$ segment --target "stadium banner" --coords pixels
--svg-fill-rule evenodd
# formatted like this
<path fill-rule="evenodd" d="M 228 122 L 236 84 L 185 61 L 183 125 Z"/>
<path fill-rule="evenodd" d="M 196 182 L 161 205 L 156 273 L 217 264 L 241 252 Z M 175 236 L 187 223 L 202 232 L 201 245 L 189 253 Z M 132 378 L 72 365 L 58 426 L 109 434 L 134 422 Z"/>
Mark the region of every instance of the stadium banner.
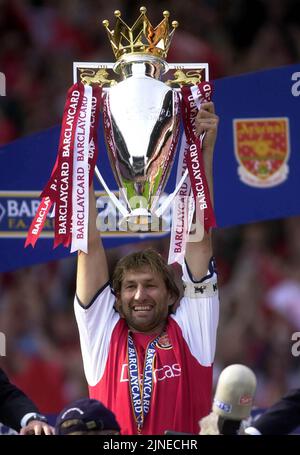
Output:
<path fill-rule="evenodd" d="M 259 221 L 281 218 L 300 214 L 300 202 L 297 196 L 300 192 L 300 140 L 299 127 L 300 65 L 290 65 L 284 67 L 221 79 L 214 81 L 214 102 L 220 122 L 214 160 L 215 211 L 218 227 L 227 227 Z M 0 272 L 70 256 L 69 250 L 61 246 L 53 249 L 53 218 L 48 215 L 40 240 L 34 249 L 24 247 L 27 232 L 39 205 L 39 196 L 47 181 L 55 161 L 59 138 L 60 128 L 55 127 L 15 141 L 0 148 L 0 164 L 1 168 L 0 191 Z M 120 216 L 103 189 L 96 183 L 95 187 L 98 197 L 99 223 L 105 247 L 112 247 L 166 235 L 171 223 L 171 208 L 165 212 L 159 226 L 154 226 L 150 233 L 123 232 L 118 225 Z M 111 189 L 117 189 L 105 149 L 102 130 L 100 130 L 98 167 Z M 164 197 L 174 188 L 177 164 L 175 160 Z"/>

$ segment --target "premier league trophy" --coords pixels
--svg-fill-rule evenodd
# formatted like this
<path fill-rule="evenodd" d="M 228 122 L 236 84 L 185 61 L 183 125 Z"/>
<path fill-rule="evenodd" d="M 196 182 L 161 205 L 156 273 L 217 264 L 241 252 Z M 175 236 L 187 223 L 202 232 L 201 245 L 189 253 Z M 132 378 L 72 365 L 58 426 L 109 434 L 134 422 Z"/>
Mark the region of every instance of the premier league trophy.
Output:
<path fill-rule="evenodd" d="M 113 30 L 110 29 L 108 20 L 103 20 L 116 60 L 115 64 L 106 63 L 84 66 L 78 62 L 74 67 L 74 79 L 90 84 L 98 84 L 104 87 L 103 105 L 104 117 L 104 127 L 107 149 L 112 169 L 127 209 L 117 201 L 109 191 L 111 197 L 123 216 L 122 225 L 126 221 L 130 225 L 150 226 L 153 217 L 162 215 L 162 210 L 157 211 L 160 196 L 166 184 L 175 157 L 179 134 L 180 116 L 180 95 L 179 90 L 182 85 L 195 84 L 208 79 L 208 64 L 188 64 L 168 65 L 166 59 L 173 35 L 178 25 L 178 21 L 173 21 L 170 27 L 168 11 L 163 12 L 163 20 L 156 28 L 152 26 L 146 14 L 146 7 L 141 7 L 139 16 L 131 28 L 122 20 L 120 11 L 115 11 L 115 25 Z M 96 173 L 101 183 L 108 189 L 101 174 L 97 168 Z M 170 77 L 173 70 L 174 79 L 166 79 L 167 72 Z M 162 209 L 165 210 L 167 202 Z M 182 71 L 187 67 L 187 72 Z"/>
<path fill-rule="evenodd" d="M 115 26 L 111 30 L 108 20 L 103 20 L 117 63 L 74 63 L 74 84 L 69 90 L 65 107 L 57 161 L 49 181 L 42 194 L 43 198 L 38 214 L 31 227 L 27 242 L 34 245 L 51 205 L 55 204 L 55 246 L 60 243 L 71 247 L 71 251 L 87 249 L 88 191 L 94 172 L 122 215 L 121 226 L 149 228 L 154 218 L 159 218 L 168 205 L 173 204 L 174 232 L 186 231 L 197 204 L 203 212 L 209 208 L 209 196 L 201 158 L 201 144 L 195 134 L 195 118 L 201 103 L 210 99 L 211 87 L 208 81 L 208 64 L 167 64 L 166 59 L 173 35 L 178 24 L 175 20 L 169 25 L 169 12 L 163 12 L 163 20 L 154 28 L 149 21 L 145 7 L 141 7 L 139 16 L 131 28 L 124 22 L 119 11 L 115 11 Z M 113 172 L 120 191 L 121 200 L 110 190 L 96 164 L 97 156 L 97 124 L 101 104 L 103 108 L 104 130 L 108 154 Z M 184 126 L 179 153 L 176 188 L 162 205 L 160 199 L 174 161 L 178 142 L 181 118 Z M 195 206 L 183 211 L 181 201 L 191 195 Z M 180 199 L 176 206 L 174 199 L 179 191 Z"/>
<path fill-rule="evenodd" d="M 164 19 L 155 31 L 151 25 L 146 15 L 146 8 L 142 7 L 140 16 L 131 29 L 121 19 L 120 11 L 115 11 L 116 23 L 113 32 L 109 28 L 109 23 L 106 19 L 103 23 L 106 28 L 117 62 L 113 70 L 123 78 L 118 84 L 112 86 L 105 97 L 104 106 L 105 132 L 108 151 L 115 178 L 130 209 L 126 219 L 129 223 L 148 223 L 154 213 L 159 196 L 165 185 L 174 159 L 176 148 L 180 123 L 178 94 L 167 85 L 161 81 L 162 75 L 168 70 L 165 60 L 177 22 L 172 22 L 172 30 L 170 30 L 168 18 L 170 13 L 164 12 Z"/>

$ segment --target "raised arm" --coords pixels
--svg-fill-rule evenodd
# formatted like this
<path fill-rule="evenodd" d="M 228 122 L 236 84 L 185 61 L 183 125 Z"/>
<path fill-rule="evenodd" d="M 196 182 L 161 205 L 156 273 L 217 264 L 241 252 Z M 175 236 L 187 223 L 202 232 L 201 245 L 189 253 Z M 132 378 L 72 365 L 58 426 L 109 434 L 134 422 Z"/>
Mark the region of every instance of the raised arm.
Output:
<path fill-rule="evenodd" d="M 213 178 L 212 173 L 214 148 L 216 139 L 218 123 L 219 117 L 215 114 L 214 105 L 212 102 L 203 103 L 197 115 L 196 122 L 196 128 L 199 135 L 205 132 L 205 136 L 203 142 L 203 155 L 205 172 L 209 188 L 211 200 L 213 205 Z M 195 280 L 199 280 L 207 274 L 209 260 L 213 256 L 212 247 L 211 232 L 208 233 L 204 232 L 204 236 L 201 242 L 188 242 L 186 249 L 186 261 L 193 277 Z"/>
<path fill-rule="evenodd" d="M 77 270 L 77 276 L 76 293 L 82 305 L 87 306 L 91 301 L 98 291 L 109 279 L 106 254 L 98 231 L 96 227 L 96 220 L 97 216 L 96 203 L 93 185 L 90 187 L 89 198 L 89 223 L 88 246 L 88 255 L 81 251 L 78 253 Z"/>

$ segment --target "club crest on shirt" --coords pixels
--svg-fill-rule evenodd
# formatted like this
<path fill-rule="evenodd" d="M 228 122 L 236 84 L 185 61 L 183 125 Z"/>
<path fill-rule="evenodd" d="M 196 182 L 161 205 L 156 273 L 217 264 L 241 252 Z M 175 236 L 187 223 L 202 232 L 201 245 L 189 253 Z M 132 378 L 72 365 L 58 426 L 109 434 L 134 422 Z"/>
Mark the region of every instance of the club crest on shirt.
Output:
<path fill-rule="evenodd" d="M 235 155 L 239 164 L 238 171 L 239 176 L 243 183 L 251 186 L 264 188 L 278 185 L 287 179 L 289 169 L 287 163 L 290 151 L 289 124 L 289 119 L 284 117 L 280 118 L 276 117 L 272 118 L 233 119 L 234 145 Z"/>
<path fill-rule="evenodd" d="M 162 349 L 171 349 L 172 347 L 172 345 L 169 339 L 168 334 L 164 332 L 159 338 L 157 342 L 157 347 L 161 348 Z"/>

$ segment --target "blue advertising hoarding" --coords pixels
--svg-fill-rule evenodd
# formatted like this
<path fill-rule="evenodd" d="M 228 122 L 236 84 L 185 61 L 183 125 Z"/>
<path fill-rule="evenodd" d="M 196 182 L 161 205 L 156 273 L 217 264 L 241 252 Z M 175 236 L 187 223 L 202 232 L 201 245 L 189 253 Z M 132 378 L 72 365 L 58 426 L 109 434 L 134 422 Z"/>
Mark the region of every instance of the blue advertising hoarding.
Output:
<path fill-rule="evenodd" d="M 214 194 L 216 218 L 218 227 L 226 227 L 253 222 L 291 216 L 300 214 L 300 205 L 298 196 L 300 192 L 300 122 L 299 118 L 300 72 L 300 65 L 292 65 L 235 77 L 230 77 L 214 81 L 214 94 L 213 98 L 220 121 L 214 159 Z M 39 203 L 39 195 L 47 182 L 56 158 L 60 127 L 55 127 L 45 131 L 23 138 L 0 148 L 1 181 L 0 190 L 0 271 L 12 270 L 19 267 L 66 257 L 70 254 L 68 249 L 61 247 L 53 249 L 53 218 L 48 218 L 41 237 L 34 248 L 23 249 L 27 232 Z M 145 234 L 132 236 L 120 231 L 117 228 L 103 233 L 105 247 L 113 247 L 125 243 L 139 241 L 146 238 Z M 103 134 L 100 134 L 100 151 L 97 165 L 111 189 L 118 190 L 116 185 L 105 149 Z M 101 191 L 102 206 L 100 210 L 105 218 L 112 208 L 102 189 L 96 185 L 96 189 Z M 176 161 L 164 192 L 169 193 L 175 188 Z M 169 223 L 170 213 L 167 213 L 165 223 Z M 151 233 L 153 237 L 162 233 Z"/>

